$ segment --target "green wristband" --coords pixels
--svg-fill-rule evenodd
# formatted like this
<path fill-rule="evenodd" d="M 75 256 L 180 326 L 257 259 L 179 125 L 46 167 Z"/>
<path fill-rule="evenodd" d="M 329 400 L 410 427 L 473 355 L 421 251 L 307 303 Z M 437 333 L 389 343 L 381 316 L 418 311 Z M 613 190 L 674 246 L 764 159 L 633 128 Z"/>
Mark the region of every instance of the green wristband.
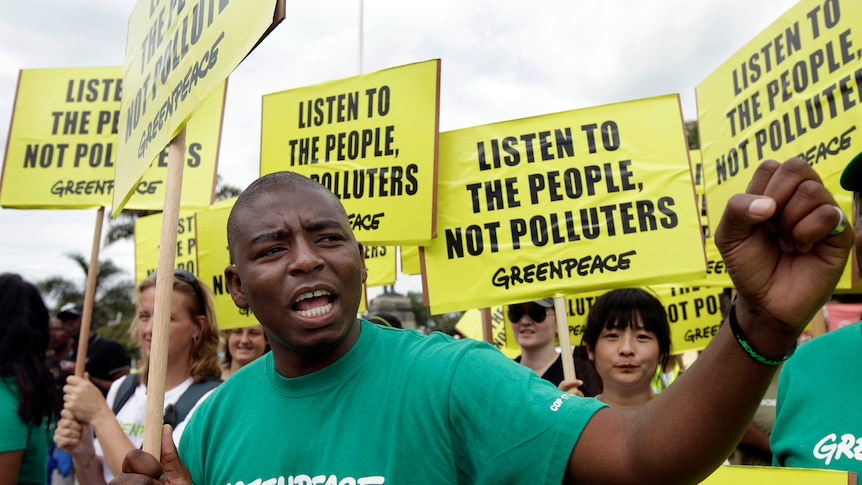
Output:
<path fill-rule="evenodd" d="M 754 360 L 761 364 L 768 366 L 776 366 L 780 365 L 790 357 L 795 350 L 795 344 L 781 359 L 773 359 L 765 356 L 754 348 L 749 342 L 747 336 L 743 333 L 736 316 L 736 300 L 734 300 L 731 306 L 729 314 L 729 321 L 730 327 L 737 341 L 745 352 Z"/>

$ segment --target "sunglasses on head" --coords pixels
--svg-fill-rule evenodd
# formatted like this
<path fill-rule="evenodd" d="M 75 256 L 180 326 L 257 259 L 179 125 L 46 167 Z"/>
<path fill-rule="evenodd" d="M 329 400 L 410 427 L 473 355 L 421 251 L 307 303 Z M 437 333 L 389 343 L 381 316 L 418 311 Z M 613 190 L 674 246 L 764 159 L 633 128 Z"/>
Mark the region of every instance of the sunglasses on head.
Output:
<path fill-rule="evenodd" d="M 195 275 L 185 270 L 177 269 L 174 272 L 174 277 L 179 280 L 191 285 L 197 297 L 201 314 L 205 314 L 206 308 L 203 292 Z"/>
<path fill-rule="evenodd" d="M 531 303 L 527 310 L 527 314 L 531 319 L 537 323 L 541 323 L 546 319 L 547 313 L 547 308 L 535 303 Z M 522 305 L 513 305 L 508 307 L 507 315 L 510 322 L 516 323 L 521 319 L 524 314 L 524 311 Z"/>

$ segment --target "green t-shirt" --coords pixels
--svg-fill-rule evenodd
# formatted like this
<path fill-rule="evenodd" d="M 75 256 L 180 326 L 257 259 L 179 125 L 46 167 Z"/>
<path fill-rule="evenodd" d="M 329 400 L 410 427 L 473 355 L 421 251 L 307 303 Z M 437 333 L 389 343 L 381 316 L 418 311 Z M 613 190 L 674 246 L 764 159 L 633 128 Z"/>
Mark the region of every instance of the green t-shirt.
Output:
<path fill-rule="evenodd" d="M 45 484 L 47 479 L 47 449 L 48 437 L 47 420 L 44 425 L 34 426 L 21 420 L 18 413 L 19 401 L 19 392 L 15 379 L 11 377 L 2 377 L 0 381 L 0 453 L 23 450 L 23 455 L 19 470 L 18 483 L 23 484 Z"/>
<path fill-rule="evenodd" d="M 833 469 L 862 473 L 862 415 L 859 410 L 860 383 L 862 379 L 862 368 L 858 364 L 862 343 L 862 321 L 828 333 L 803 344 L 784 365 L 780 374 L 775 422 L 770 439 L 774 466 Z"/>
<path fill-rule="evenodd" d="M 596 400 L 567 395 L 528 369 L 513 362 L 492 346 L 471 340 L 456 341 L 438 332 L 427 337 L 419 332 L 382 327 L 364 321 L 357 344 L 334 364 L 310 375 L 287 379 L 275 373 L 271 353 L 244 367 L 215 391 L 190 420 L 180 443 L 180 456 L 189 469 L 195 484 L 237 485 L 241 483 L 330 484 L 440 484 L 561 483 L 567 460 L 586 423 L 603 404 Z"/>

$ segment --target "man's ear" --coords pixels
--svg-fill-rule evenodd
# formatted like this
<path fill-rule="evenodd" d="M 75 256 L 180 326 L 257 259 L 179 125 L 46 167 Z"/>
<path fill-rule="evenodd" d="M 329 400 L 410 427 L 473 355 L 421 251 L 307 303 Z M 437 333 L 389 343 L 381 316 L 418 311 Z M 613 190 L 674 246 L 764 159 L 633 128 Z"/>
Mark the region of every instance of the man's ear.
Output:
<path fill-rule="evenodd" d="M 236 266 L 227 266 L 224 271 L 227 287 L 236 306 L 242 309 L 248 309 L 249 307 Z"/>
<path fill-rule="evenodd" d="M 361 279 L 362 283 L 365 283 L 367 278 L 367 269 L 365 261 L 365 256 L 364 247 L 361 242 L 357 242 L 360 255 L 361 271 Z"/>

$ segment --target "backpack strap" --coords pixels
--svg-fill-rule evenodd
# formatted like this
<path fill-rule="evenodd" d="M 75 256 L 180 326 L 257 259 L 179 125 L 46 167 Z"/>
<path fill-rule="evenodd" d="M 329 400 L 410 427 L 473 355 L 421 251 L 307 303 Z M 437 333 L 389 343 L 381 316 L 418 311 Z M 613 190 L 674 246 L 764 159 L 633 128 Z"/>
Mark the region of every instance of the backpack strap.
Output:
<path fill-rule="evenodd" d="M 174 428 L 186 418 L 188 414 L 202 396 L 216 387 L 223 381 L 218 378 L 211 378 L 203 381 L 192 383 L 186 391 L 180 396 L 175 405 L 170 405 L 166 408 L 164 418 L 164 423 L 169 424 Z"/>
<path fill-rule="evenodd" d="M 140 382 L 140 375 L 136 373 L 126 376 L 120 385 L 112 407 L 112 411 L 116 415 L 127 401 L 130 399 Z"/>

